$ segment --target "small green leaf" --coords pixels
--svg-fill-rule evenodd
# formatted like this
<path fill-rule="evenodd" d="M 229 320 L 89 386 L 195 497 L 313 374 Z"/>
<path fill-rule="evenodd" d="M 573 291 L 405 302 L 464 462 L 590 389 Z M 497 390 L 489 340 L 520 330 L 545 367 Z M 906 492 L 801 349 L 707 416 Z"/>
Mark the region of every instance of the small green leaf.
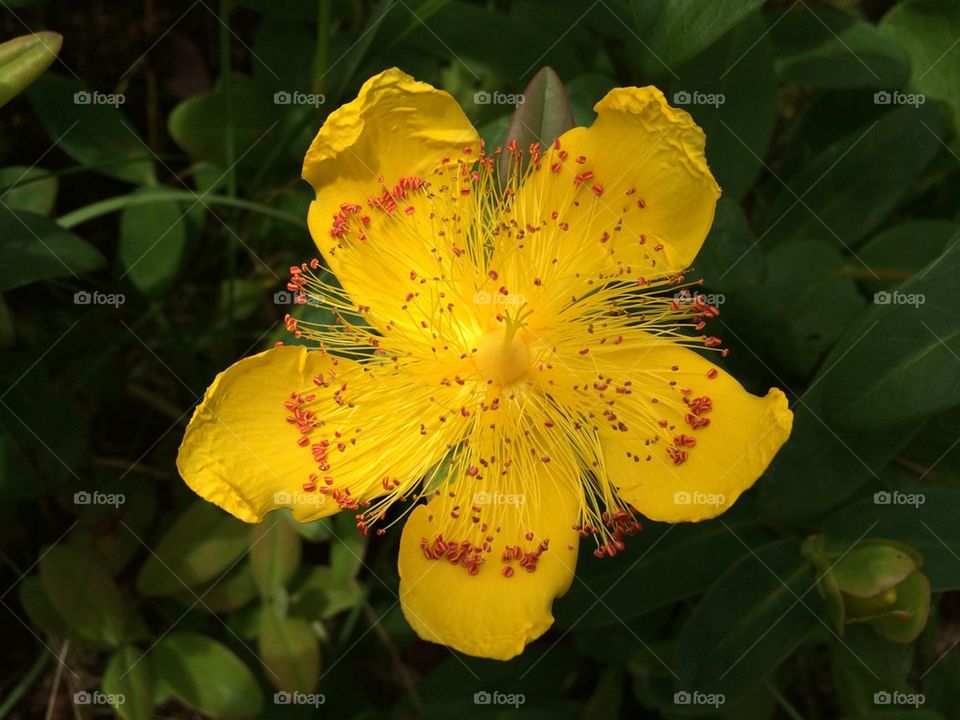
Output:
<path fill-rule="evenodd" d="M 187 239 L 187 226 L 184 209 L 178 202 L 152 202 L 127 206 L 121 213 L 119 255 L 120 262 L 134 285 L 144 293 L 150 293 L 168 287 L 175 279 L 179 270 Z M 161 188 L 139 188 L 134 193 L 142 195 L 162 193 Z"/>
<path fill-rule="evenodd" d="M 326 619 L 357 605 L 363 597 L 363 592 L 355 578 L 345 579 L 335 576 L 329 566 L 313 566 L 291 594 L 291 614 L 310 619 Z"/>
<path fill-rule="evenodd" d="M 47 595 L 58 612 L 71 626 L 76 628 L 83 634 L 112 646 L 119 644 L 124 639 L 127 616 L 127 607 L 120 590 L 109 573 L 96 563 L 92 554 L 82 552 L 65 543 L 51 548 L 43 554 L 39 563 L 40 576 Z"/>
<path fill-rule="evenodd" d="M 9 166 L 0 169 L 0 201 L 10 209 L 27 211 L 40 215 L 49 216 L 53 209 L 58 191 L 58 177 L 41 167 Z"/>
<path fill-rule="evenodd" d="M 19 37 L 0 44 L 0 106 L 4 105 L 22 91 L 44 72 L 56 58 L 62 46 L 63 39 L 60 34 L 52 32 L 41 32 Z"/>
<path fill-rule="evenodd" d="M 252 568 L 261 596 L 266 599 L 272 598 L 278 590 L 284 587 L 299 567 L 302 547 L 301 539 L 291 524 L 285 519 L 280 512 L 271 514 L 252 529 L 250 557 Z"/>
<path fill-rule="evenodd" d="M 101 687 L 103 693 L 123 699 L 113 706 L 118 715 L 125 720 L 148 720 L 153 717 L 154 701 L 154 690 L 150 664 L 138 648 L 131 646 L 127 646 L 117 651 L 108 662 L 102 678 Z"/>
<path fill-rule="evenodd" d="M 213 585 L 208 589 L 200 589 L 195 592 L 202 598 L 202 607 L 216 613 L 228 612 L 244 606 L 258 595 L 258 589 L 251 565 L 247 563 L 242 563 L 224 578 L 215 580 Z M 181 599 L 189 606 L 193 606 L 197 599 L 187 591 L 181 594 Z"/>
<path fill-rule="evenodd" d="M 58 147 L 82 164 L 112 177 L 138 185 L 151 184 L 156 180 L 152 153 L 140 138 L 132 122 L 120 109 L 122 95 L 92 93 L 80 82 L 72 78 L 52 74 L 43 77 L 30 88 L 28 94 L 32 107 L 52 139 L 58 140 Z"/>
<path fill-rule="evenodd" d="M 282 617 L 274 607 L 267 607 L 261 616 L 261 626 L 258 642 L 259 655 L 265 666 L 265 673 L 268 679 L 277 689 L 288 692 L 312 693 L 319 679 L 320 659 L 318 640 L 308 621 L 295 617 Z"/>
<path fill-rule="evenodd" d="M 524 101 L 514 111 L 503 142 L 504 146 L 514 140 L 525 153 L 531 144 L 538 143 L 545 148 L 565 132 L 575 126 L 567 92 L 561 80 L 551 68 L 545 66 L 533 78 L 527 86 L 523 94 Z M 510 153 L 505 151 L 500 155 L 499 170 L 501 177 L 506 177 L 515 161 Z"/>
<path fill-rule="evenodd" d="M 891 642 L 907 644 L 913 642 L 921 633 L 926 625 L 930 609 L 930 583 L 921 572 L 915 571 L 896 587 L 897 595 L 894 605 L 890 608 L 890 612 L 870 621 L 869 625 L 879 634 Z"/>
<path fill-rule="evenodd" d="M 868 542 L 859 545 L 841 557 L 830 570 L 843 593 L 861 598 L 870 598 L 898 584 L 917 568 L 917 561 L 908 553 L 892 545 Z"/>
<path fill-rule="evenodd" d="M 28 212 L 8 209 L 0 204 L 0 292 L 39 281 L 68 276 L 77 276 L 101 268 L 105 263 L 105 259 L 94 247 L 76 235 L 62 228 L 51 219 Z"/>
<path fill-rule="evenodd" d="M 51 601 L 38 576 L 28 576 L 22 580 L 18 587 L 18 594 L 20 602 L 30 620 L 47 634 L 63 638 L 68 636 L 70 628 Z"/>
<path fill-rule="evenodd" d="M 174 632 L 159 640 L 149 655 L 150 664 L 160 682 L 179 700 L 205 714 L 224 719 L 257 717 L 264 703 L 262 693 L 251 671 L 234 653 L 221 643 L 203 635 L 190 632 Z"/>
<path fill-rule="evenodd" d="M 232 566 L 249 546 L 249 527 L 213 505 L 200 500 L 181 515 L 160 541 L 155 552 L 148 557 L 137 579 L 137 586 L 140 592 L 147 596 L 177 594 L 188 588 L 193 588 L 215 578 Z"/>

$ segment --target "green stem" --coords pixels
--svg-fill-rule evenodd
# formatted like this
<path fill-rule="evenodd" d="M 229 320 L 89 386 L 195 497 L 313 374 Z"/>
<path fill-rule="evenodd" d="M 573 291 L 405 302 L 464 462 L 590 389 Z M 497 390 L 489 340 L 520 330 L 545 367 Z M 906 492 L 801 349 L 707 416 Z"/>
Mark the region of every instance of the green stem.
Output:
<path fill-rule="evenodd" d="M 77 209 L 59 217 L 58 222 L 62 227 L 69 229 L 98 217 L 135 205 L 157 202 L 201 202 L 205 204 L 226 206 L 250 211 L 288 223 L 302 229 L 306 228 L 305 219 L 273 208 L 263 204 L 238 198 L 221 195 L 198 195 L 191 192 L 170 190 L 150 193 L 131 194 L 105 199 Z"/>
<path fill-rule="evenodd" d="M 316 49 L 313 64 L 313 88 L 315 93 L 322 93 L 326 85 L 325 81 L 329 60 L 330 31 L 331 19 L 331 0 L 319 0 L 318 8 Z"/>
<path fill-rule="evenodd" d="M 234 165 L 235 149 L 234 102 L 232 87 L 230 49 L 229 23 L 231 0 L 221 0 L 220 7 L 219 40 L 221 75 L 223 86 L 226 119 L 225 136 L 225 160 L 227 167 L 227 195 L 232 198 L 237 196 L 237 181 Z M 237 241 L 234 233 L 230 233 L 228 240 L 228 253 L 227 260 L 228 270 L 227 323 L 232 324 L 234 316 L 237 269 Z"/>
<path fill-rule="evenodd" d="M 6 717 L 14 706 L 15 706 L 24 694 L 33 684 L 46 666 L 50 657 L 48 652 L 44 650 L 24 676 L 9 693 L 0 706 L 0 720 Z"/>

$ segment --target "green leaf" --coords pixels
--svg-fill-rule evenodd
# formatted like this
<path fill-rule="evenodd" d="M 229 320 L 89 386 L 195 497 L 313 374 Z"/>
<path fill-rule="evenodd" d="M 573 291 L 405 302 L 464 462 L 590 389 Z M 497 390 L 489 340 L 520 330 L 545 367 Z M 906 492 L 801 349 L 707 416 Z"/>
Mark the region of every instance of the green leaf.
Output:
<path fill-rule="evenodd" d="M 642 59 L 644 67 L 651 74 L 665 74 L 682 63 L 692 58 L 711 45 L 752 13 L 763 5 L 766 0 L 659 0 L 659 11 L 653 18 L 648 28 L 639 28 L 649 49 Z"/>
<path fill-rule="evenodd" d="M 262 623 L 258 640 L 258 648 L 260 657 L 265 666 L 265 673 L 268 679 L 277 689 L 288 692 L 312 693 L 319 681 L 320 659 L 318 640 L 309 622 L 303 619 L 294 617 L 283 617 L 273 608 L 266 608 L 261 617 Z"/>
<path fill-rule="evenodd" d="M 738 25 L 723 38 L 677 71 L 679 78 L 671 77 L 669 99 L 671 103 L 689 112 L 707 137 L 706 152 L 708 163 L 723 191 L 725 198 L 739 200 L 746 194 L 761 171 L 775 124 L 778 100 L 772 53 L 763 17 L 757 12 Z"/>
<path fill-rule="evenodd" d="M 23 166 L 8 166 L 0 169 L 0 201 L 10 209 L 27 211 L 40 215 L 49 216 L 53 209 L 58 189 L 58 177 L 43 168 Z"/>
<path fill-rule="evenodd" d="M 18 595 L 20 603 L 30 620 L 46 634 L 63 638 L 68 637 L 70 628 L 51 601 L 38 576 L 28 576 L 21 581 L 18 587 Z"/>
<path fill-rule="evenodd" d="M 39 281 L 68 276 L 77 276 L 101 268 L 105 263 L 103 256 L 92 246 L 84 240 L 56 224 L 53 220 L 29 212 L 12 210 L 0 206 L 0 292 Z"/>
<path fill-rule="evenodd" d="M 119 644 L 125 638 L 127 607 L 119 588 L 107 571 L 98 565 L 90 553 L 84 553 L 65 543 L 51 548 L 43 554 L 39 562 L 40 577 L 47 595 L 58 612 L 71 627 L 75 627 L 83 634 L 112 646 Z"/>
<path fill-rule="evenodd" d="M 157 202 L 128 205 L 122 210 L 120 225 L 120 241 L 118 255 L 125 274 L 138 289 L 145 293 L 150 293 L 166 288 L 175 280 L 179 270 L 187 239 L 187 224 L 185 210 L 178 202 Z M 146 187 L 136 189 L 135 194 L 147 195 L 164 193 L 163 189 Z"/>
<path fill-rule="evenodd" d="M 787 176 L 761 218 L 762 235 L 774 240 L 819 238 L 843 246 L 852 247 L 881 223 L 886 217 L 911 191 L 936 153 L 942 148 L 940 136 L 943 132 L 943 123 L 939 114 L 932 105 L 911 106 L 907 105 L 888 112 L 879 119 L 846 135 L 803 166 L 795 176 Z"/>
<path fill-rule="evenodd" d="M 520 149 L 526 152 L 531 144 L 538 143 L 543 147 L 549 146 L 557 138 L 575 125 L 567 92 L 561 80 L 551 68 L 543 67 L 532 79 L 525 89 L 523 95 L 524 101 L 514 111 L 503 142 L 504 147 L 512 141 L 516 141 Z M 509 152 L 503 152 L 499 160 L 499 170 L 501 177 L 506 178 L 515 160 Z"/>
<path fill-rule="evenodd" d="M 891 642 L 907 644 L 913 642 L 921 633 L 926 625 L 930 609 L 930 583 L 920 571 L 914 571 L 897 588 L 897 598 L 890 611 L 870 621 L 869 625 L 879 634 Z"/>
<path fill-rule="evenodd" d="M 63 151 L 85 166 L 115 178 L 138 185 L 151 184 L 157 181 L 151 152 L 140 138 L 129 118 L 119 108 L 121 95 L 92 95 L 80 81 L 62 76 L 48 74 L 35 83 L 28 92 L 31 105 L 50 136 Z M 95 97 L 106 100 L 114 99 L 117 104 L 93 101 Z"/>
<path fill-rule="evenodd" d="M 949 220 L 917 219 L 904 222 L 885 229 L 857 250 L 857 255 L 872 273 L 854 264 L 853 269 L 858 270 L 864 286 L 872 293 L 878 290 L 892 288 L 911 278 L 925 266 L 936 259 L 955 241 L 960 239 L 960 226 Z"/>
<path fill-rule="evenodd" d="M 611 568 L 602 563 L 603 571 L 599 572 L 588 566 L 583 571 L 583 583 L 575 582 L 566 596 L 553 607 L 558 625 L 591 631 L 598 628 L 616 626 L 664 606 L 684 600 L 704 592 L 726 569 L 747 552 L 737 535 L 749 543 L 767 536 L 737 528 L 735 535 L 718 523 L 672 526 L 648 523 L 623 558 L 613 558 Z M 603 597 L 603 603 L 596 602 L 597 596 Z"/>
<path fill-rule="evenodd" d="M 179 517 L 147 559 L 137 579 L 137 587 L 142 594 L 150 596 L 182 593 L 185 587 L 193 588 L 218 576 L 229 568 L 249 548 L 249 527 L 210 503 L 198 501 Z"/>
<path fill-rule="evenodd" d="M 806 7 L 800 12 L 788 12 L 781 16 L 772 33 L 778 51 L 777 72 L 782 81 L 823 88 L 847 88 L 860 87 L 883 88 L 902 87 L 909 77 L 910 63 L 905 52 L 895 40 L 883 34 L 872 24 L 830 7 Z"/>
<path fill-rule="evenodd" d="M 345 610 L 355 607 L 363 598 L 363 591 L 355 578 L 344 578 L 336 576 L 329 566 L 313 566 L 296 587 L 291 596 L 291 613 L 307 619 L 327 619 Z"/>
<path fill-rule="evenodd" d="M 52 32 L 40 32 L 19 37 L 0 44 L 0 106 L 4 105 L 21 92 L 45 71 L 56 58 L 62 46 L 63 39 L 60 34 Z"/>
<path fill-rule="evenodd" d="M 154 703 L 154 692 L 150 664 L 139 649 L 129 645 L 117 651 L 108 662 L 101 683 L 101 688 L 104 694 L 122 697 L 123 701 L 118 703 L 114 707 L 118 715 L 125 720 L 148 720 L 153 717 Z"/>
<path fill-rule="evenodd" d="M 177 699 L 205 714 L 224 719 L 256 717 L 260 713 L 263 703 L 262 693 L 251 671 L 234 653 L 221 643 L 203 635 L 189 632 L 174 632 L 159 640 L 149 655 L 151 665 L 157 677 Z"/>
<path fill-rule="evenodd" d="M 871 543 L 861 543 L 837 560 L 830 570 L 843 593 L 861 598 L 870 598 L 896 585 L 903 580 L 917 568 L 917 562 L 910 554 L 891 545 Z"/>
<path fill-rule="evenodd" d="M 814 614 L 820 605 L 816 591 L 808 592 L 814 580 L 812 572 L 800 554 L 799 541 L 784 539 L 764 546 L 733 564 L 705 595 L 681 631 L 676 650 L 679 689 L 704 693 L 723 693 L 727 702 L 732 702 L 759 683 L 783 661 L 819 623 Z"/>
<path fill-rule="evenodd" d="M 737 203 L 727 198 L 721 198 L 717 205 L 714 221 L 703 247 L 695 258 L 695 271 L 701 274 L 708 289 L 741 290 L 760 285 L 766 271 L 765 261 L 761 249 L 743 211 Z"/>
<path fill-rule="evenodd" d="M 226 167 L 228 163 L 225 128 L 230 120 L 227 111 L 224 78 L 220 78 L 212 91 L 191 97 L 177 105 L 168 116 L 168 129 L 175 142 L 194 159 L 212 162 Z M 278 109 L 274 104 L 274 91 L 246 76 L 235 74 L 230 76 L 236 158 L 241 158 L 240 167 L 256 166 L 265 159 L 269 144 L 260 141 L 273 124 Z"/>
<path fill-rule="evenodd" d="M 960 272 L 960 246 L 954 245 L 915 278 L 893 293 L 877 293 L 874 305 L 848 331 L 824 363 L 832 369 L 825 380 L 827 421 L 848 428 L 874 428 L 918 420 L 928 415 L 960 404 L 960 312 L 943 288 L 951 287 Z"/>
<path fill-rule="evenodd" d="M 197 591 L 197 595 L 202 598 L 202 607 L 216 613 L 228 612 L 242 607 L 255 598 L 258 593 L 258 589 L 251 565 L 244 563 L 228 573 L 225 578 L 215 580 L 213 585 L 209 589 L 205 588 Z M 197 599 L 187 591 L 179 595 L 188 606 L 193 606 Z"/>
<path fill-rule="evenodd" d="M 343 582 L 354 577 L 363 565 L 363 559 L 366 547 L 366 539 L 357 529 L 352 515 L 348 513 L 339 513 L 332 518 L 335 538 L 330 550 L 330 565 L 337 582 Z"/>
<path fill-rule="evenodd" d="M 925 95 L 928 102 L 935 99 L 945 101 L 952 110 L 955 128 L 960 130 L 960 84 L 956 81 L 960 73 L 960 53 L 957 49 L 956 40 L 960 33 L 960 6 L 952 0 L 906 0 L 893 5 L 880 24 L 880 31 L 894 38 L 906 51 L 911 61 L 911 87 Z"/>
<path fill-rule="evenodd" d="M 299 567 L 302 547 L 301 538 L 293 527 L 280 512 L 270 515 L 252 529 L 250 559 L 257 586 L 263 598 L 269 599 L 289 581 Z"/>

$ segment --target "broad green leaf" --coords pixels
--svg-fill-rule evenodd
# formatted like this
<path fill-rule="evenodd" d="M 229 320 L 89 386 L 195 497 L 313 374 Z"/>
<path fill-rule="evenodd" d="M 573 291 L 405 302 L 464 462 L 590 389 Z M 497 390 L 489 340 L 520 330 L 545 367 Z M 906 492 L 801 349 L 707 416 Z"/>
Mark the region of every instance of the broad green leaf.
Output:
<path fill-rule="evenodd" d="M 902 87 L 909 77 L 910 67 L 909 58 L 897 42 L 877 29 L 873 24 L 829 7 L 817 7 L 808 5 L 796 12 L 787 12 L 776 25 L 772 33 L 777 49 L 777 72 L 780 79 L 789 82 L 823 88 L 850 88 L 854 87 L 893 88 Z"/>
<path fill-rule="evenodd" d="M 23 579 L 18 586 L 18 597 L 22 606 L 30 620 L 45 633 L 58 637 L 66 638 L 70 631 L 70 627 L 54 606 L 41 581 L 38 576 L 28 576 Z"/>
<path fill-rule="evenodd" d="M 944 288 L 951 287 L 960 272 L 960 245 L 954 245 L 916 277 L 895 291 L 877 293 L 874 305 L 850 328 L 825 362 L 831 369 L 825 380 L 827 421 L 848 428 L 873 428 L 913 421 L 960 404 L 960 311 Z"/>
<path fill-rule="evenodd" d="M 815 615 L 819 608 L 819 598 L 815 591 L 809 592 L 814 580 L 812 571 L 800 554 L 799 541 L 784 539 L 761 547 L 734 563 L 710 589 L 697 606 L 682 630 L 676 648 L 676 669 L 679 675 L 678 687 L 682 691 L 724 694 L 727 702 L 733 701 L 759 683 L 783 661 L 819 623 Z"/>
<path fill-rule="evenodd" d="M 749 543 L 768 537 L 758 531 L 736 528 L 735 535 L 718 523 L 670 526 L 650 523 L 628 545 L 630 551 L 617 558 L 601 563 L 602 571 L 589 566 L 581 572 L 583 582 L 575 582 L 565 597 L 553 607 L 558 625 L 587 631 L 619 625 L 664 606 L 692 597 L 705 591 L 726 569 L 748 551 L 736 536 Z M 597 596 L 602 596 L 603 602 L 597 602 Z"/>
<path fill-rule="evenodd" d="M 353 516 L 348 513 L 339 513 L 332 518 L 334 538 L 330 551 L 330 564 L 333 573 L 338 582 L 345 582 L 356 575 L 362 566 L 367 542 L 365 537 L 361 535 L 355 525 Z"/>
<path fill-rule="evenodd" d="M 851 717 L 880 718 L 876 715 L 871 715 L 877 708 L 874 698 L 876 693 L 896 691 L 906 693 L 912 692 L 908 680 L 912 662 L 912 648 L 883 639 L 867 626 L 853 625 L 845 629 L 843 643 L 835 642 L 831 644 L 830 663 L 834 680 L 842 706 Z"/>
<path fill-rule="evenodd" d="M 186 208 L 175 202 L 152 202 L 127 206 L 122 210 L 120 222 L 120 241 L 118 255 L 126 277 L 141 291 L 149 294 L 167 287 L 177 278 L 187 239 Z M 140 188 L 134 192 L 139 195 L 155 194 L 164 191 L 158 188 Z"/>
<path fill-rule="evenodd" d="M 893 5 L 880 24 L 880 30 L 893 38 L 905 49 L 911 60 L 910 87 L 924 94 L 928 102 L 935 100 L 945 101 L 952 110 L 955 128 L 960 130 L 960 84 L 956 81 L 960 73 L 960 53 L 957 48 L 956 40 L 960 35 L 960 6 L 952 0 L 906 0 Z"/>
<path fill-rule="evenodd" d="M 93 93 L 75 79 L 57 75 L 46 75 L 38 80 L 28 92 L 32 107 L 52 139 L 56 140 L 58 147 L 82 164 L 109 176 L 138 185 L 154 183 L 156 179 L 152 153 L 139 136 L 132 122 L 120 109 L 122 95 Z"/>
<path fill-rule="evenodd" d="M 0 201 L 11 210 L 21 210 L 47 216 L 52 212 L 56 199 L 58 187 L 58 177 L 43 168 L 23 166 L 9 166 L 0 169 Z"/>
<path fill-rule="evenodd" d="M 258 587 L 250 563 L 242 563 L 230 572 L 222 579 L 215 579 L 213 585 L 208 588 L 197 589 L 196 594 L 202 598 L 202 607 L 216 613 L 228 612 L 244 606 L 258 595 Z M 189 606 L 193 606 L 197 599 L 190 593 L 186 591 L 179 596 Z"/>
<path fill-rule="evenodd" d="M 265 673 L 269 681 L 280 691 L 310 693 L 315 689 L 319 679 L 320 659 L 318 640 L 309 622 L 301 618 L 291 617 L 283 617 L 273 608 L 266 608 L 261 617 L 262 623 L 258 640 L 258 649 L 260 657 L 265 666 Z"/>
<path fill-rule="evenodd" d="M 677 78 L 670 76 L 668 99 L 671 104 L 689 112 L 705 132 L 707 161 L 727 199 L 738 200 L 746 194 L 762 169 L 776 120 L 778 97 L 771 50 L 764 20 L 757 12 L 739 24 L 718 42 L 677 70 Z"/>
<path fill-rule="evenodd" d="M 138 648 L 130 645 L 119 650 L 110 658 L 103 675 L 101 687 L 103 693 L 117 697 L 122 697 L 122 702 L 117 703 L 114 708 L 118 715 L 125 720 L 148 720 L 153 717 L 154 703 L 154 690 L 150 664 Z"/>
<path fill-rule="evenodd" d="M 893 546 L 882 544 L 861 543 L 837 560 L 830 570 L 843 593 L 860 598 L 869 598 L 878 594 L 902 581 L 917 568 L 917 561 L 908 553 Z"/>
<path fill-rule="evenodd" d="M 20 93 L 46 70 L 56 58 L 62 46 L 63 38 L 56 32 L 40 32 L 19 37 L 0 44 L 0 108 Z"/>
<path fill-rule="evenodd" d="M 749 328 L 747 343 L 752 351 L 761 353 L 792 376 L 806 377 L 812 373 L 822 358 L 862 310 L 866 304 L 855 283 L 845 271 L 844 257 L 838 248 L 825 242 L 811 241 L 796 241 L 775 246 L 767 252 L 765 279 L 761 285 L 738 292 L 732 287 L 721 309 L 719 335 L 728 326 Z"/>
<path fill-rule="evenodd" d="M 913 189 L 915 184 L 937 152 L 942 149 L 943 120 L 934 107 L 929 105 L 901 106 L 885 114 L 877 120 L 846 135 L 792 175 L 785 176 L 776 196 L 764 212 L 760 226 L 763 235 L 775 240 L 818 238 L 851 248 L 879 225 L 884 219 Z"/>
<path fill-rule="evenodd" d="M 569 98 L 574 121 L 577 126 L 589 126 L 597 116 L 592 107 L 611 90 L 616 87 L 616 81 L 606 75 L 592 73 L 578 76 L 566 83 L 566 88 Z"/>
<path fill-rule="evenodd" d="M 711 45 L 752 13 L 763 5 L 766 0 L 658 0 L 659 11 L 648 16 L 649 27 L 639 29 L 649 50 L 641 59 L 647 72 L 657 75 L 667 74 L 682 63 L 692 58 Z"/>
<path fill-rule="evenodd" d="M 763 279 L 766 269 L 763 253 L 740 206 L 732 200 L 721 198 L 718 203 L 713 224 L 703 246 L 694 261 L 695 271 L 702 276 L 707 288 L 721 290 L 742 290 L 758 286 Z"/>
<path fill-rule="evenodd" d="M 949 220 L 917 219 L 907 221 L 888 228 L 879 233 L 857 250 L 857 256 L 870 270 L 865 269 L 855 261 L 850 262 L 851 269 L 856 272 L 862 283 L 871 293 L 883 289 L 890 289 L 911 278 L 925 266 L 937 258 L 960 237 L 960 225 Z"/>
<path fill-rule="evenodd" d="M 173 632 L 159 640 L 149 655 L 149 660 L 156 676 L 178 700 L 208 715 L 225 719 L 258 717 L 263 704 L 262 692 L 250 670 L 228 647 L 213 639 L 193 632 Z"/>
<path fill-rule="evenodd" d="M 91 554 L 82 552 L 66 544 L 60 544 L 51 548 L 43 554 L 39 562 L 40 577 L 47 595 L 59 614 L 82 634 L 111 645 L 117 645 L 124 639 L 128 614 L 126 603 L 119 588 L 107 571 L 98 565 Z"/>
<path fill-rule="evenodd" d="M 356 606 L 363 598 L 363 591 L 355 578 L 340 578 L 327 566 L 313 566 L 296 587 L 291 596 L 291 613 L 307 619 L 328 618 Z"/>
<path fill-rule="evenodd" d="M 566 89 L 560 79 L 550 67 L 543 67 L 532 79 L 523 92 L 524 102 L 517 106 L 513 114 L 504 139 L 504 147 L 514 140 L 524 153 L 533 142 L 547 148 L 557 138 L 575 125 Z M 505 152 L 500 155 L 499 166 L 500 175 L 505 178 L 515 160 L 509 152 Z"/>
<path fill-rule="evenodd" d="M 278 590 L 284 587 L 299 567 L 302 547 L 302 541 L 296 531 L 281 513 L 272 513 L 259 524 L 252 528 L 250 560 L 256 583 L 262 597 L 266 599 L 272 598 Z"/>
<path fill-rule="evenodd" d="M 105 260 L 98 250 L 76 235 L 62 228 L 51 219 L 28 212 L 8 209 L 0 205 L 0 292 L 39 281 L 68 276 L 73 277 L 101 268 L 105 264 Z"/>
<path fill-rule="evenodd" d="M 231 120 L 228 112 L 224 78 L 220 78 L 212 91 L 185 99 L 174 108 L 168 118 L 168 130 L 177 144 L 193 158 L 227 166 L 226 127 Z M 269 145 L 263 138 L 273 124 L 277 111 L 274 101 L 274 90 L 243 75 L 235 74 L 230 76 L 231 89 L 232 121 L 234 132 L 234 160 L 239 161 L 241 167 L 257 167 L 265 158 Z"/>
<path fill-rule="evenodd" d="M 199 501 L 182 514 L 157 545 L 155 552 L 149 555 L 137 579 L 137 587 L 141 593 L 148 596 L 178 594 L 186 588 L 193 588 L 217 577 L 232 566 L 249 546 L 249 527 L 210 503 Z"/>

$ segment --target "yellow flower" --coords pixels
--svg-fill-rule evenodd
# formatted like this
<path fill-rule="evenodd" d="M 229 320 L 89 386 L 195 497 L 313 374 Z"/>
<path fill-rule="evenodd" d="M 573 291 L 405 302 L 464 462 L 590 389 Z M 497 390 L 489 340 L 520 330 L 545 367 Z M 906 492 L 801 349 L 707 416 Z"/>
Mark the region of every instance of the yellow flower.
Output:
<path fill-rule="evenodd" d="M 472 655 L 508 660 L 550 627 L 552 602 L 572 583 L 580 539 L 593 543 L 596 556 L 615 555 L 639 527 L 638 516 L 666 522 L 700 521 L 722 513 L 760 476 L 791 431 L 792 415 L 780 389 L 758 398 L 690 347 L 718 350 L 718 339 L 702 334 L 705 319 L 717 314 L 680 274 L 691 264 L 712 223 L 719 189 L 705 162 L 703 133 L 685 112 L 671 108 L 655 87 L 614 89 L 594 107 L 599 115 L 591 127 L 570 129 L 550 147 L 485 152 L 476 132 L 450 95 L 392 68 L 366 81 L 357 98 L 330 115 L 306 154 L 302 175 L 316 190 L 308 225 L 332 278 L 315 260 L 293 269 L 290 288 L 301 301 L 324 306 L 337 321 L 326 325 L 287 318 L 287 328 L 313 346 L 280 346 L 234 364 L 215 379 L 186 430 L 177 465 L 195 492 L 247 522 L 258 522 L 272 509 L 287 505 L 301 522 L 351 509 L 361 530 L 405 519 L 399 551 L 400 597 L 404 614 L 420 636 Z M 500 152 L 510 154 L 515 171 L 501 184 L 494 169 Z M 387 517 L 385 512 L 400 498 L 412 501 Z"/>

